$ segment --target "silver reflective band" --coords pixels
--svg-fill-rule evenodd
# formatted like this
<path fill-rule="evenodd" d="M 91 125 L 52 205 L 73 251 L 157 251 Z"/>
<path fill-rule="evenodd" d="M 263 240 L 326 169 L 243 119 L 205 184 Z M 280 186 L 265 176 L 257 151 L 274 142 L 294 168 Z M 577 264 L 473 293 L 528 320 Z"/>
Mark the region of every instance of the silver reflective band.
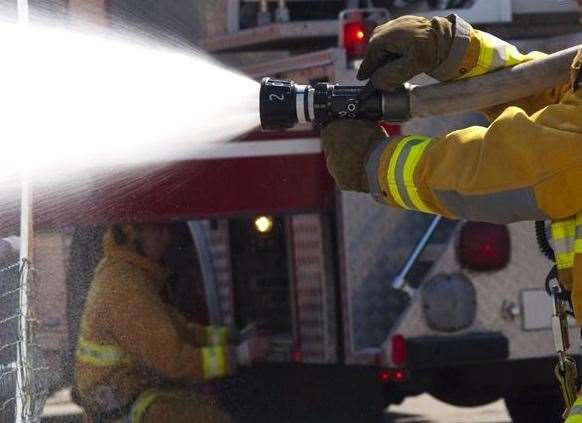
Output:
<path fill-rule="evenodd" d="M 314 121 L 315 117 L 314 108 L 314 99 L 315 89 L 311 87 L 308 91 L 308 109 L 309 119 L 310 121 Z"/>
<path fill-rule="evenodd" d="M 527 187 L 494 193 L 468 195 L 452 190 L 448 191 L 434 190 L 436 197 L 444 207 L 455 215 L 466 219 L 499 224 L 505 224 L 515 222 L 521 220 L 548 220 L 548 218 L 538 207 L 536 202 L 535 195 L 532 188 Z"/>
<path fill-rule="evenodd" d="M 582 415 L 582 405 L 577 405 L 572 408 L 571 408 L 569 413 L 568 416 L 578 416 Z"/>
<path fill-rule="evenodd" d="M 307 121 L 305 113 L 305 91 L 308 87 L 305 85 L 296 85 L 296 110 L 297 118 L 299 123 L 306 123 Z"/>

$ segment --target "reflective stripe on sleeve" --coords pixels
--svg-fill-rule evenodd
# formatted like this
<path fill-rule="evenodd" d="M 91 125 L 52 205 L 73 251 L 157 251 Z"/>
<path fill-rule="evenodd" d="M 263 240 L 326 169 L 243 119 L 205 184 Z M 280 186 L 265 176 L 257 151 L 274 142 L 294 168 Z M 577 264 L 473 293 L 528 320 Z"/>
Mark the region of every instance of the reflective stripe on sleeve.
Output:
<path fill-rule="evenodd" d="M 227 327 L 219 326 L 207 326 L 206 331 L 207 345 L 222 346 L 229 344 L 229 331 Z"/>
<path fill-rule="evenodd" d="M 568 416 L 565 422 L 566 423 L 582 423 L 582 398 L 578 398 L 575 402 L 571 409 L 569 411 Z"/>
<path fill-rule="evenodd" d="M 475 77 L 501 68 L 513 66 L 520 63 L 540 57 L 540 53 L 534 52 L 527 55 L 520 53 L 516 47 L 488 33 L 477 30 L 473 30 L 472 35 L 478 39 L 480 47 L 478 60 L 476 66 L 461 78 Z"/>
<path fill-rule="evenodd" d="M 455 191 L 448 191 L 432 190 L 442 205 L 457 217 L 478 221 L 489 222 L 499 224 L 505 224 L 522 220 L 546 220 L 547 216 L 540 210 L 536 202 L 534 191 L 529 187 L 509 191 L 497 192 L 486 194 L 466 194 Z"/>
<path fill-rule="evenodd" d="M 401 139 L 395 149 L 391 157 L 386 176 L 388 189 L 395 201 L 400 207 L 411 210 L 417 210 L 429 213 L 433 213 L 422 200 L 415 185 L 414 178 L 414 174 L 423 154 L 431 141 L 431 138 L 417 135 L 411 135 Z"/>
<path fill-rule="evenodd" d="M 226 364 L 225 349 L 221 346 L 211 346 L 202 348 L 202 360 L 204 379 L 210 379 L 224 376 L 226 373 Z"/>
<path fill-rule="evenodd" d="M 80 336 L 75 354 L 75 356 L 80 362 L 97 367 L 108 367 L 131 362 L 131 357 L 117 346 L 113 345 L 103 345 L 92 342 Z"/>

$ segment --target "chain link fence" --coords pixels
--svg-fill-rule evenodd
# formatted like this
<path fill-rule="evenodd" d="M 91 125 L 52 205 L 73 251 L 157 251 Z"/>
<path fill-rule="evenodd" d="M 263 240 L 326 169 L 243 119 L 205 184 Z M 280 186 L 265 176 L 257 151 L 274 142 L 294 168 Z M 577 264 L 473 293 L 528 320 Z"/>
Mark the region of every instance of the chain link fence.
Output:
<path fill-rule="evenodd" d="M 0 422 L 11 422 L 20 421 L 28 423 L 39 422 L 41 417 L 43 405 L 47 395 L 48 389 L 46 384 L 48 368 L 44 365 L 41 352 L 36 340 L 37 323 L 33 307 L 28 307 L 28 312 L 25 316 L 20 308 L 21 295 L 24 289 L 28 294 L 29 305 L 34 303 L 34 270 L 30 262 L 21 262 L 17 250 L 7 240 L 0 240 Z M 17 400 L 18 395 L 23 399 L 24 408 L 17 411 Z M 28 332 L 25 341 L 22 336 L 23 328 L 24 323 Z"/>

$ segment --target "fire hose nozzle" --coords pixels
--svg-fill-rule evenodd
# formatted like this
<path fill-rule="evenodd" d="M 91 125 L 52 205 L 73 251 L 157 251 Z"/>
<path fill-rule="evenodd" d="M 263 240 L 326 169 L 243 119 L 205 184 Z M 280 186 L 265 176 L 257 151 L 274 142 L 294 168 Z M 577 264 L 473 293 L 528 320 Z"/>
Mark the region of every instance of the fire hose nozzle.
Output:
<path fill-rule="evenodd" d="M 333 120 L 342 119 L 362 119 L 374 121 L 402 122 L 410 118 L 409 90 L 403 87 L 394 91 L 384 92 L 378 90 L 364 91 L 365 86 L 345 86 L 337 84 L 319 83 L 314 86 L 297 84 L 289 80 L 277 80 L 269 78 L 264 78 L 261 83 L 260 96 L 260 115 L 262 128 L 266 130 L 284 130 L 289 129 L 300 123 L 310 123 L 317 127 L 321 127 Z"/>

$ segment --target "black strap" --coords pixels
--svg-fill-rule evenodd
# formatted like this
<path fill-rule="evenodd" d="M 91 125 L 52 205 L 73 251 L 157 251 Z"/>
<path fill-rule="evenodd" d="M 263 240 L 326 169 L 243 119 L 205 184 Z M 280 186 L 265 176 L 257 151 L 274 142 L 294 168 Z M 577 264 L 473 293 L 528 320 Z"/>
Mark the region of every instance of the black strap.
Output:
<path fill-rule="evenodd" d="M 557 267 L 558 266 L 554 265 L 549 272 L 546 278 L 545 283 L 545 289 L 547 294 L 551 297 L 552 293 L 550 287 L 550 283 L 553 279 L 559 282 Z M 566 301 L 569 305 L 571 310 L 573 310 L 573 305 L 571 299 L 571 292 L 568 291 L 560 284 L 562 288 L 558 296 L 561 300 Z M 567 313 L 570 315 L 574 315 L 572 311 L 568 310 Z"/>

